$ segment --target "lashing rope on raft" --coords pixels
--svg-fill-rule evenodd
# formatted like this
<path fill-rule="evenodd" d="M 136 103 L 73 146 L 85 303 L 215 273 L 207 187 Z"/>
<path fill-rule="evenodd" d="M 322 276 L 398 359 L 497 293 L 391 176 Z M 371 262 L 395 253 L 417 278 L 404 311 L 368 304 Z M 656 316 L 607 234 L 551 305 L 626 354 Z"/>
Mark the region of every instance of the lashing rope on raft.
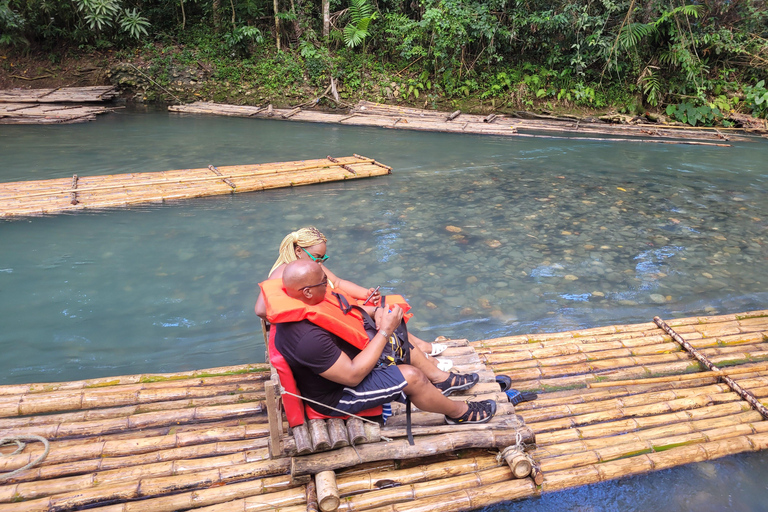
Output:
<path fill-rule="evenodd" d="M 25 436 L 13 436 L 4 438 L 0 438 L 0 447 L 12 444 L 16 444 L 17 448 L 13 453 L 5 455 L 0 455 L 10 457 L 18 454 L 22 452 L 26 446 L 25 441 L 38 441 L 44 444 L 44 452 L 35 460 L 25 465 L 10 472 L 0 475 L 0 481 L 8 480 L 17 474 L 33 467 L 41 462 L 46 458 L 50 451 L 50 443 L 47 439 L 37 435 L 27 435 Z"/>
<path fill-rule="evenodd" d="M 353 414 L 327 405 L 300 395 L 292 393 L 288 391 L 281 385 L 280 390 L 281 394 L 286 394 L 295 397 L 313 404 L 318 405 L 324 408 L 332 410 L 346 416 L 356 418 L 368 423 L 379 426 L 379 423 L 368 419 L 364 417 Z M 393 439 L 380 435 L 380 438 L 384 440 L 389 442 L 393 441 Z"/>

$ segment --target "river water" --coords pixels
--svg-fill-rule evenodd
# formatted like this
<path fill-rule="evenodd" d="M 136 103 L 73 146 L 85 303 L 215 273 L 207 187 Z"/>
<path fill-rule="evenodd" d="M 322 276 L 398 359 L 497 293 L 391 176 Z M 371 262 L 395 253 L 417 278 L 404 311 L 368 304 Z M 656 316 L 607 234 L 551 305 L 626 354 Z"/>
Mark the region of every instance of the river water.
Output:
<path fill-rule="evenodd" d="M 257 317 L 253 313 L 257 284 L 272 267 L 282 236 L 302 226 L 315 225 L 329 237 L 327 266 L 346 279 L 408 296 L 416 314 L 411 324 L 425 340 L 440 335 L 473 340 L 513 334 L 555 331 L 704 314 L 721 314 L 768 308 L 768 143 L 737 143 L 732 148 L 578 140 L 526 139 L 428 133 L 232 118 L 182 116 L 159 112 L 119 112 L 79 126 L 0 126 L 0 182 L 294 160 L 362 154 L 394 167 L 392 176 L 113 210 L 0 221 L 0 384 L 70 380 L 122 374 L 175 371 L 264 361 L 264 348 Z M 495 510 L 651 511 L 766 510 L 768 455 L 752 453 L 491 508 Z"/>

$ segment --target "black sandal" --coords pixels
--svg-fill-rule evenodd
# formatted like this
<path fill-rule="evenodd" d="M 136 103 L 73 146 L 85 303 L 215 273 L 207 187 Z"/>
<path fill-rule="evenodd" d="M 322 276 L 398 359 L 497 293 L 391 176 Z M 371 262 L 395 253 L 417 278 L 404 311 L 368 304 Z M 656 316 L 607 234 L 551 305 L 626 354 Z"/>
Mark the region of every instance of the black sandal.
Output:
<path fill-rule="evenodd" d="M 484 400 L 477 402 L 467 402 L 468 408 L 467 412 L 457 418 L 445 417 L 445 422 L 448 424 L 474 424 L 485 423 L 491 420 L 495 414 L 497 409 L 495 400 Z"/>
<path fill-rule="evenodd" d="M 469 374 L 462 374 L 450 373 L 449 378 L 442 382 L 434 384 L 442 393 L 444 396 L 448 396 L 455 391 L 460 391 L 468 389 L 472 387 L 479 382 L 479 375 L 475 373 Z"/>

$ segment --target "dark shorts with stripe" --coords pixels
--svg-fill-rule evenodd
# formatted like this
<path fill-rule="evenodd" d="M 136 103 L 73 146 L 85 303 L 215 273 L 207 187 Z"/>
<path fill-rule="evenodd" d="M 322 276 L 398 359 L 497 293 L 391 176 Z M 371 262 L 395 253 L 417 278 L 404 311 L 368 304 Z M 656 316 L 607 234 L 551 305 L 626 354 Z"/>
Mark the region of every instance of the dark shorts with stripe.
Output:
<path fill-rule="evenodd" d="M 407 382 L 396 365 L 374 368 L 370 374 L 354 388 L 344 387 L 343 393 L 336 408 L 354 414 L 367 409 L 394 401 L 405 402 L 406 397 L 402 390 L 407 386 Z"/>

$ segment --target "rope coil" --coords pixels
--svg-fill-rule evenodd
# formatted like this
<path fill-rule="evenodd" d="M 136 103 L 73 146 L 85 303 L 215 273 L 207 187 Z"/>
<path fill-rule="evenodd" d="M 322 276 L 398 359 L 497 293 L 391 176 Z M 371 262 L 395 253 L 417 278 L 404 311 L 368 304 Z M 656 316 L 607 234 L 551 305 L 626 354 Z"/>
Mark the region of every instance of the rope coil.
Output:
<path fill-rule="evenodd" d="M 21 472 L 31 468 L 40 463 L 46 458 L 50 451 L 50 442 L 45 438 L 35 435 L 27 435 L 25 436 L 13 436 L 4 438 L 0 438 L 0 447 L 7 445 L 16 444 L 17 448 L 13 453 L 1 456 L 11 457 L 22 452 L 26 446 L 26 442 L 33 441 L 38 441 L 44 444 L 44 451 L 36 460 L 32 461 L 25 465 L 10 472 L 0 475 L 0 482 L 10 479 Z"/>

